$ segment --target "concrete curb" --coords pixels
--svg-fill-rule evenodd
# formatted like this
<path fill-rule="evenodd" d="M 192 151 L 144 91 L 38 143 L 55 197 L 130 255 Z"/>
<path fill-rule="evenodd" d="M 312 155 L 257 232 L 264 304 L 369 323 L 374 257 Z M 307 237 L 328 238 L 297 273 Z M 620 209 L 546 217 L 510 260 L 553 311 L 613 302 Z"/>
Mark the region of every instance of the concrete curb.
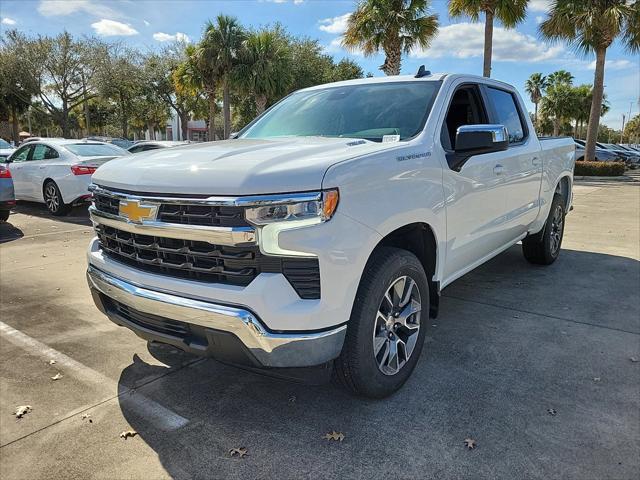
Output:
<path fill-rule="evenodd" d="M 587 181 L 597 181 L 602 180 L 615 181 L 619 181 L 628 182 L 636 180 L 632 177 L 624 175 L 618 176 L 574 176 L 574 181 L 584 180 Z"/>

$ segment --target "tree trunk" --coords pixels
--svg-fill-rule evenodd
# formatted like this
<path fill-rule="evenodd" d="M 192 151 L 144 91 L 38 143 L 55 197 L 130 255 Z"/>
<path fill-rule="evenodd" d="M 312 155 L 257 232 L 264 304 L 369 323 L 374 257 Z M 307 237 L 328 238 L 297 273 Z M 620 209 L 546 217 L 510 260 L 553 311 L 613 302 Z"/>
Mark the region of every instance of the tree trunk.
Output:
<path fill-rule="evenodd" d="M 595 151 L 598 133 L 599 122 L 601 113 L 603 93 L 604 83 L 604 72 L 605 66 L 606 48 L 600 48 L 596 50 L 596 64 L 595 68 L 592 101 L 587 129 L 587 134 L 585 150 L 585 161 L 593 161 L 595 158 Z"/>
<path fill-rule="evenodd" d="M 226 78 L 223 85 L 223 103 L 224 125 L 224 139 L 228 139 L 230 135 L 231 125 L 230 102 L 230 91 L 229 82 Z"/>
<path fill-rule="evenodd" d="M 14 104 L 11 109 L 12 121 L 12 135 L 15 147 L 16 146 L 17 147 L 19 143 L 19 127 L 17 111 L 17 110 Z"/>
<path fill-rule="evenodd" d="M 534 102 L 534 126 L 537 131 L 538 129 L 538 101 Z"/>
<path fill-rule="evenodd" d="M 491 77 L 492 46 L 493 31 L 494 17 L 494 12 L 489 10 L 488 9 L 485 13 L 484 46 L 483 71 L 483 77 Z"/>
<path fill-rule="evenodd" d="M 153 122 L 149 121 L 147 123 L 147 128 L 149 136 L 149 140 L 155 140 L 155 134 Z"/>
<path fill-rule="evenodd" d="M 401 50 L 400 45 L 396 46 L 385 48 L 385 61 L 380 68 L 385 74 L 389 76 L 394 75 L 399 75 L 401 67 Z"/>
<path fill-rule="evenodd" d="M 69 114 L 67 101 L 63 100 L 62 104 L 61 117 L 61 122 L 62 134 L 63 138 L 70 138 L 69 118 Z"/>
<path fill-rule="evenodd" d="M 215 141 L 215 119 L 216 103 L 214 94 L 210 92 L 209 97 L 209 132 L 208 137 L 209 135 L 208 141 Z"/>
<path fill-rule="evenodd" d="M 575 120 L 574 129 L 574 138 L 578 138 L 578 119 Z"/>
<path fill-rule="evenodd" d="M 83 81 L 83 93 L 84 103 L 85 125 L 87 133 L 87 136 L 90 136 L 90 116 L 89 107 L 87 99 L 86 85 L 84 85 L 84 78 Z"/>
<path fill-rule="evenodd" d="M 188 125 L 189 117 L 188 113 L 189 112 L 183 111 L 178 113 L 178 114 L 180 121 L 181 132 L 181 136 L 183 141 L 188 140 Z"/>
<path fill-rule="evenodd" d="M 267 97 L 264 95 L 256 95 L 255 99 L 256 111 L 257 115 L 258 115 L 262 114 L 265 110 L 267 102 Z"/>
<path fill-rule="evenodd" d="M 558 118 L 554 118 L 553 121 L 553 135 L 554 137 L 559 136 L 560 121 Z"/>
<path fill-rule="evenodd" d="M 122 130 L 123 138 L 127 139 L 128 137 L 128 124 L 126 116 L 126 111 L 125 102 L 124 98 L 122 94 L 119 94 L 120 98 L 121 118 L 121 126 Z"/>

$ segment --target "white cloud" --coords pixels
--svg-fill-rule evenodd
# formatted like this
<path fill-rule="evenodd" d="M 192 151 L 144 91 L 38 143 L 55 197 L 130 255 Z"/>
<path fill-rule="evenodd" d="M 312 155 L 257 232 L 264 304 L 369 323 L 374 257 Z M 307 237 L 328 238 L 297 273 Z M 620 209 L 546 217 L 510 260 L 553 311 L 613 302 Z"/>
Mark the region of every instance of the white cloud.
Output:
<path fill-rule="evenodd" d="M 428 50 L 415 49 L 410 55 L 419 58 L 439 58 L 451 56 L 458 58 L 482 57 L 484 49 L 484 25 L 477 23 L 459 23 L 442 27 Z M 497 61 L 538 62 L 558 58 L 565 49 L 561 46 L 550 46 L 540 42 L 535 38 L 517 31 L 505 29 L 501 27 L 495 27 L 493 41 L 493 60 Z"/>
<path fill-rule="evenodd" d="M 102 19 L 99 21 L 91 24 L 91 26 L 95 31 L 99 35 L 107 37 L 108 36 L 126 36 L 137 35 L 139 32 L 127 24 L 111 20 L 106 19 Z"/>
<path fill-rule="evenodd" d="M 88 0 L 41 0 L 38 8 L 38 12 L 45 17 L 54 16 L 65 16 L 77 13 L 83 13 L 99 17 L 118 17 L 122 16 L 118 12 L 107 6 L 96 2 L 91 2 Z"/>
<path fill-rule="evenodd" d="M 622 59 L 617 60 L 614 59 L 610 60 L 605 60 L 605 70 L 623 70 L 631 67 L 634 64 L 628 60 Z M 587 68 L 591 70 L 595 70 L 596 63 L 594 59 L 587 67 Z"/>
<path fill-rule="evenodd" d="M 190 43 L 190 39 L 189 36 L 181 32 L 177 32 L 173 35 L 162 32 L 157 32 L 153 34 L 153 38 L 158 41 L 161 42 L 176 41 L 181 42 Z"/>
<path fill-rule="evenodd" d="M 319 26 L 318 28 L 322 31 L 333 34 L 341 34 L 346 31 L 348 20 L 352 13 L 347 13 L 343 15 L 330 18 L 326 18 L 319 21 Z"/>
<path fill-rule="evenodd" d="M 528 5 L 528 9 L 533 12 L 544 12 L 544 13 L 548 12 L 551 8 L 552 0 L 530 0 Z"/>
<path fill-rule="evenodd" d="M 149 25 L 150 27 L 150 22 L 147 22 L 149 21 L 143 19 L 143 21 L 144 25 L 148 27 Z"/>
<path fill-rule="evenodd" d="M 0 22 L 3 25 L 7 25 L 11 26 L 16 25 L 17 22 L 15 20 L 8 17 L 2 17 L 1 21 Z"/>
<path fill-rule="evenodd" d="M 535 17 L 535 20 L 537 24 L 541 24 L 545 19 L 545 17 L 541 15 Z"/>

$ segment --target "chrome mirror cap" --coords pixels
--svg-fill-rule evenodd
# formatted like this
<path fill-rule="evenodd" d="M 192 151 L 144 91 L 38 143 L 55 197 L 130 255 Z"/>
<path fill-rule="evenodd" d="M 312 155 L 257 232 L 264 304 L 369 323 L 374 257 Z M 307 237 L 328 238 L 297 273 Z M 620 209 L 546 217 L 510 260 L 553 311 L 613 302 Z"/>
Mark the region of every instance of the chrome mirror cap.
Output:
<path fill-rule="evenodd" d="M 490 134 L 494 143 L 508 142 L 508 132 L 506 126 L 499 124 L 475 124 L 473 125 L 465 125 L 458 127 L 456 134 L 458 135 L 466 133 L 483 134 Z"/>

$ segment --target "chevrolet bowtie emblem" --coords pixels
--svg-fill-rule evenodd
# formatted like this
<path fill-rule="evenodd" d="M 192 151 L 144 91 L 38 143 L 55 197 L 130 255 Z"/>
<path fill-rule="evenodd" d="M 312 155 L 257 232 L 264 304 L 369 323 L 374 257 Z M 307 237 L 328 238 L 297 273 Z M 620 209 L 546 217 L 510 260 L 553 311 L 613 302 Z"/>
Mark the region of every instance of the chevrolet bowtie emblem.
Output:
<path fill-rule="evenodd" d="M 142 223 L 143 220 L 154 220 L 156 215 L 157 209 L 157 205 L 141 205 L 140 202 L 133 200 L 121 200 L 119 206 L 119 215 L 128 219 L 132 222 L 138 223 Z"/>

